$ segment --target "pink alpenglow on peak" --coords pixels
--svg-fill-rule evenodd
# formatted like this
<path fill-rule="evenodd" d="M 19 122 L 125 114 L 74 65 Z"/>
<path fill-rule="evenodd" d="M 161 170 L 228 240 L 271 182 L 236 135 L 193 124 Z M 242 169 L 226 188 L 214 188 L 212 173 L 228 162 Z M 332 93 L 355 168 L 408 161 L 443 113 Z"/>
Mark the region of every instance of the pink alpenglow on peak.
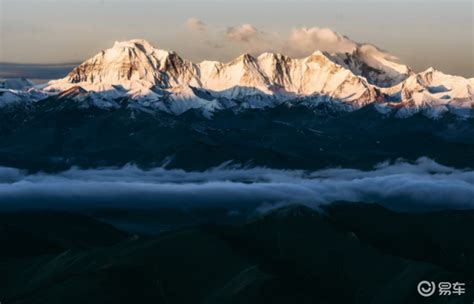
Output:
<path fill-rule="evenodd" d="M 392 56 L 371 45 L 354 44 L 350 51 L 345 53 L 331 53 L 317 50 L 307 57 L 293 58 L 277 53 L 264 53 L 256 57 L 244 54 L 229 62 L 206 61 L 195 63 L 182 58 L 176 52 L 157 49 L 144 39 L 115 42 L 114 47 L 102 51 L 73 69 L 65 78 L 51 81 L 40 89 L 47 95 L 56 94 L 78 86 L 87 92 L 79 97 L 86 98 L 91 95 L 102 100 L 128 98 L 174 114 L 180 114 L 190 109 L 201 109 L 208 114 L 230 107 L 271 108 L 285 102 L 302 101 L 310 107 L 326 101 L 350 111 L 373 103 L 384 114 L 395 111 L 398 117 L 406 117 L 420 112 L 431 118 L 436 118 L 446 111 L 462 117 L 471 117 L 474 105 L 474 80 L 456 76 L 447 75 L 433 69 L 416 74 L 410 67 L 395 62 Z M 10 100 L 17 99 L 10 96 Z"/>

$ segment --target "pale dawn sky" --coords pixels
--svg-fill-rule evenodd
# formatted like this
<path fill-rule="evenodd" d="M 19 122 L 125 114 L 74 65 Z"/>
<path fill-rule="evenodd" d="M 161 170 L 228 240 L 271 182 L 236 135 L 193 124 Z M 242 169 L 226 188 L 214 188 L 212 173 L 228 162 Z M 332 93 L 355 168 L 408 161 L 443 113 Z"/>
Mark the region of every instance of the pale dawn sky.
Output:
<path fill-rule="evenodd" d="M 177 51 L 182 57 L 195 61 L 207 59 L 228 61 L 244 52 L 255 53 L 270 51 L 286 53 L 291 56 L 302 56 L 313 51 L 314 45 L 306 43 L 295 44 L 296 39 L 303 39 L 308 35 L 326 35 L 326 27 L 359 43 L 371 43 L 397 57 L 402 62 L 420 71 L 432 66 L 446 73 L 474 77 L 474 45 L 473 0 L 437 1 L 418 0 L 364 1 L 268 1 L 230 0 L 212 1 L 186 0 L 160 1 L 142 0 L 136 1 L 114 0 L 0 0 L 0 63 L 28 63 L 43 64 L 81 62 L 102 50 L 112 46 L 114 41 L 141 38 L 148 39 L 155 47 Z"/>

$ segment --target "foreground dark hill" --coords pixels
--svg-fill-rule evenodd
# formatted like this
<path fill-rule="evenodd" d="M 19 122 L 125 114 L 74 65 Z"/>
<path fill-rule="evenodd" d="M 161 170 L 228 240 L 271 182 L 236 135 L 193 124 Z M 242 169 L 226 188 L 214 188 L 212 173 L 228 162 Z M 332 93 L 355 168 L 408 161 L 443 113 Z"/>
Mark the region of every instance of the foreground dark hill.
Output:
<path fill-rule="evenodd" d="M 69 249 L 86 249 L 109 245 L 113 244 L 126 237 L 128 234 L 111 226 L 80 214 L 63 212 L 57 213 L 45 211 L 29 212 L 28 211 L 17 213 L 0 213 L 0 231 L 3 247 L 0 253 L 0 257 L 10 257 L 33 256 L 48 253 L 62 251 Z"/>
<path fill-rule="evenodd" d="M 112 227 L 83 216 L 59 213 L 2 214 L 2 224 L 23 233 L 8 242 L 8 246 L 49 242 L 49 252 L 36 252 L 24 246 L 25 255 L 2 257 L 0 264 L 0 294 L 7 303 L 264 303 L 472 303 L 473 262 L 474 257 L 472 233 L 474 213 L 467 211 L 449 211 L 425 214 L 403 214 L 386 210 L 377 205 L 353 204 L 336 204 L 329 207 L 321 214 L 305 207 L 288 207 L 232 225 L 212 224 L 186 227 L 182 225 L 166 232 L 144 235 L 120 233 Z M 416 285 L 422 280 L 465 282 L 468 295 L 461 296 L 421 298 L 416 291 Z M 148 213 L 130 210 L 131 222 L 139 217 L 144 224 L 163 221 L 158 211 Z M 72 239 L 69 231 L 74 232 L 75 238 L 85 240 L 93 230 L 97 232 L 92 242 L 80 244 L 62 241 Z M 210 210 L 210 215 L 203 210 L 198 213 L 203 220 L 213 218 L 216 211 Z M 109 219 L 117 215 L 117 211 L 110 210 Z M 107 210 L 101 210 L 100 215 L 107 218 Z M 43 227 L 45 219 L 54 224 Z M 56 225 L 66 215 L 68 220 Z M 57 233 L 59 226 L 65 232 Z M 16 224 L 27 220 L 29 224 Z M 175 216 L 183 217 L 176 211 Z M 172 216 L 168 209 L 167 217 Z"/>
<path fill-rule="evenodd" d="M 411 160 L 426 156 L 442 164 L 459 167 L 474 167 L 474 123 L 472 119 L 462 120 L 448 114 L 437 120 L 427 118 L 420 114 L 404 119 L 381 115 L 372 105 L 353 112 L 341 112 L 323 104 L 311 110 L 306 107 L 284 104 L 273 109 L 243 110 L 236 112 L 229 110 L 217 112 L 211 121 L 192 109 L 179 116 L 169 115 L 159 111 L 151 113 L 129 107 L 127 100 L 122 100 L 121 108 L 105 110 L 92 106 L 85 108 L 84 101 L 52 97 L 26 109 L 4 109 L 0 114 L 0 165 L 35 170 L 62 170 L 75 165 L 86 167 L 117 166 L 132 162 L 145 167 L 158 166 L 165 163 L 170 167 L 192 170 L 203 170 L 230 160 L 238 163 L 268 166 L 275 168 L 293 168 L 314 169 L 339 166 L 344 167 L 370 168 L 378 162 L 400 158 Z"/>

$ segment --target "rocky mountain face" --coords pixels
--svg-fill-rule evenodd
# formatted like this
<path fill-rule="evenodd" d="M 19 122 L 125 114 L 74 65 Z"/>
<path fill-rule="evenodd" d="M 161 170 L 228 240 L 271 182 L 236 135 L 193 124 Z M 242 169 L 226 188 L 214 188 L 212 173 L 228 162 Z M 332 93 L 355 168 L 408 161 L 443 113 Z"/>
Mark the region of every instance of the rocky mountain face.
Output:
<path fill-rule="evenodd" d="M 365 78 L 369 83 L 379 87 L 391 87 L 400 83 L 415 73 L 408 66 L 393 61 L 394 57 L 380 50 L 374 46 L 367 44 L 357 46 L 351 53 L 338 53 L 334 54 L 326 53 L 326 56 L 336 63 L 358 75 Z"/>
<path fill-rule="evenodd" d="M 117 41 L 112 48 L 105 50 L 73 69 L 65 78 L 52 81 L 27 92 L 21 88 L 0 88 L 0 104 L 10 103 L 22 100 L 38 101 L 48 96 L 67 97 L 100 107 L 108 108 L 117 106 L 116 101 L 125 98 L 143 108 L 179 115 L 191 109 L 200 109 L 209 119 L 217 111 L 230 108 L 235 109 L 275 107 L 283 103 L 298 103 L 313 108 L 322 103 L 327 103 L 339 110 L 352 111 L 374 103 L 381 114 L 393 113 L 401 118 L 420 112 L 431 118 L 439 118 L 442 113 L 450 112 L 462 117 L 471 117 L 474 103 L 474 78 L 469 79 L 447 75 L 433 69 L 416 74 L 409 67 L 395 62 L 378 52 L 372 52 L 369 45 L 358 47 L 351 53 L 330 54 L 317 51 L 305 58 L 295 59 L 280 54 L 264 53 L 257 57 L 245 54 L 227 63 L 212 61 L 194 63 L 180 57 L 177 53 L 157 49 L 145 40 Z"/>
<path fill-rule="evenodd" d="M 333 62 L 321 52 L 317 52 L 307 58 L 299 59 L 292 59 L 279 54 L 263 54 L 257 58 L 245 54 L 228 63 L 206 61 L 196 64 L 183 59 L 175 53 L 155 49 L 148 42 L 140 40 L 115 43 L 113 48 L 102 52 L 74 69 L 66 78 L 50 82 L 45 90 L 52 91 L 60 91 L 67 90 L 74 86 L 79 86 L 89 91 L 101 92 L 125 90 L 130 97 L 143 97 L 147 99 L 157 99 L 169 92 L 178 100 L 188 97 L 200 98 L 189 89 L 194 88 L 208 92 L 213 98 L 240 99 L 258 96 L 267 101 L 260 105 L 255 100 L 253 106 L 266 106 L 299 96 L 322 95 L 361 106 L 375 99 L 375 89 L 363 78 L 355 75 L 350 71 Z"/>

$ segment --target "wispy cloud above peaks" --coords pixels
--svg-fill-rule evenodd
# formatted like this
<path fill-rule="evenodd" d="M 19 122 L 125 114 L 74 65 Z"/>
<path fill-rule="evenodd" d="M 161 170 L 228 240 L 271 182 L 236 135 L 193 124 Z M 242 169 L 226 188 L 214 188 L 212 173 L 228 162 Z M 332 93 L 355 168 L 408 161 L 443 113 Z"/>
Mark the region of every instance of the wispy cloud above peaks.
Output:
<path fill-rule="evenodd" d="M 321 27 L 304 27 L 294 28 L 287 34 L 267 32 L 258 28 L 254 25 L 248 23 L 225 27 L 214 27 L 197 18 L 191 17 L 186 22 L 186 27 L 193 32 L 193 38 L 200 38 L 201 48 L 208 48 L 210 54 L 217 49 L 221 52 L 234 52 L 233 57 L 240 55 L 242 53 L 249 53 L 254 55 L 258 55 L 263 52 L 271 52 L 282 53 L 294 58 L 305 57 L 317 51 L 322 51 L 332 53 L 351 53 L 357 50 L 363 55 L 370 56 L 375 56 L 387 60 L 395 60 L 396 57 L 370 44 L 364 44 L 356 42 L 348 37 L 329 28 Z M 215 59 L 213 58 L 203 58 L 206 59 Z"/>
<path fill-rule="evenodd" d="M 192 17 L 188 19 L 187 18 L 186 24 L 187 28 L 194 30 L 205 32 L 207 31 L 207 25 L 202 20 Z"/>
<path fill-rule="evenodd" d="M 285 53 L 289 53 L 289 55 L 300 57 L 305 56 L 317 50 L 330 52 L 345 53 L 354 51 L 358 44 L 346 37 L 328 28 L 310 27 L 312 28 L 304 27 L 301 28 L 295 28 L 285 42 Z"/>
<path fill-rule="evenodd" d="M 39 63 L 43 64 L 73 62 L 80 62 L 117 40 L 127 40 L 142 36 L 160 48 L 174 50 L 194 61 L 209 59 L 224 61 L 230 60 L 249 47 L 250 43 L 225 41 L 228 27 L 238 27 L 244 24 L 250 24 L 257 30 L 268 34 L 265 39 L 280 44 L 271 46 L 273 50 L 282 51 L 282 42 L 288 39 L 293 30 L 316 27 L 329 28 L 360 42 L 367 41 L 388 50 L 419 71 L 434 66 L 450 74 L 473 77 L 474 69 L 472 35 L 472 0 L 450 1 L 442 0 L 382 1 L 375 2 L 359 1 L 257 1 L 228 0 L 194 1 L 185 0 L 164 1 L 138 0 L 134 1 L 114 0 L 61 1 L 43 0 L 0 1 L 3 5 L 0 62 L 19 63 Z M 310 34 L 312 31 L 295 31 L 301 34 Z"/>
<path fill-rule="evenodd" d="M 249 53 L 254 55 L 258 55 L 261 53 L 269 51 L 280 51 L 280 40 L 278 36 L 263 31 L 250 24 L 241 24 L 243 25 L 228 27 L 224 37 L 220 44 L 223 45 L 227 44 L 230 47 L 240 49 L 240 53 Z"/>
<path fill-rule="evenodd" d="M 252 42 L 259 41 L 263 40 L 265 33 L 259 30 L 253 26 L 249 24 L 244 24 L 239 26 L 233 27 L 227 27 L 226 38 L 229 40 L 235 42 L 243 42 L 247 43 Z"/>

